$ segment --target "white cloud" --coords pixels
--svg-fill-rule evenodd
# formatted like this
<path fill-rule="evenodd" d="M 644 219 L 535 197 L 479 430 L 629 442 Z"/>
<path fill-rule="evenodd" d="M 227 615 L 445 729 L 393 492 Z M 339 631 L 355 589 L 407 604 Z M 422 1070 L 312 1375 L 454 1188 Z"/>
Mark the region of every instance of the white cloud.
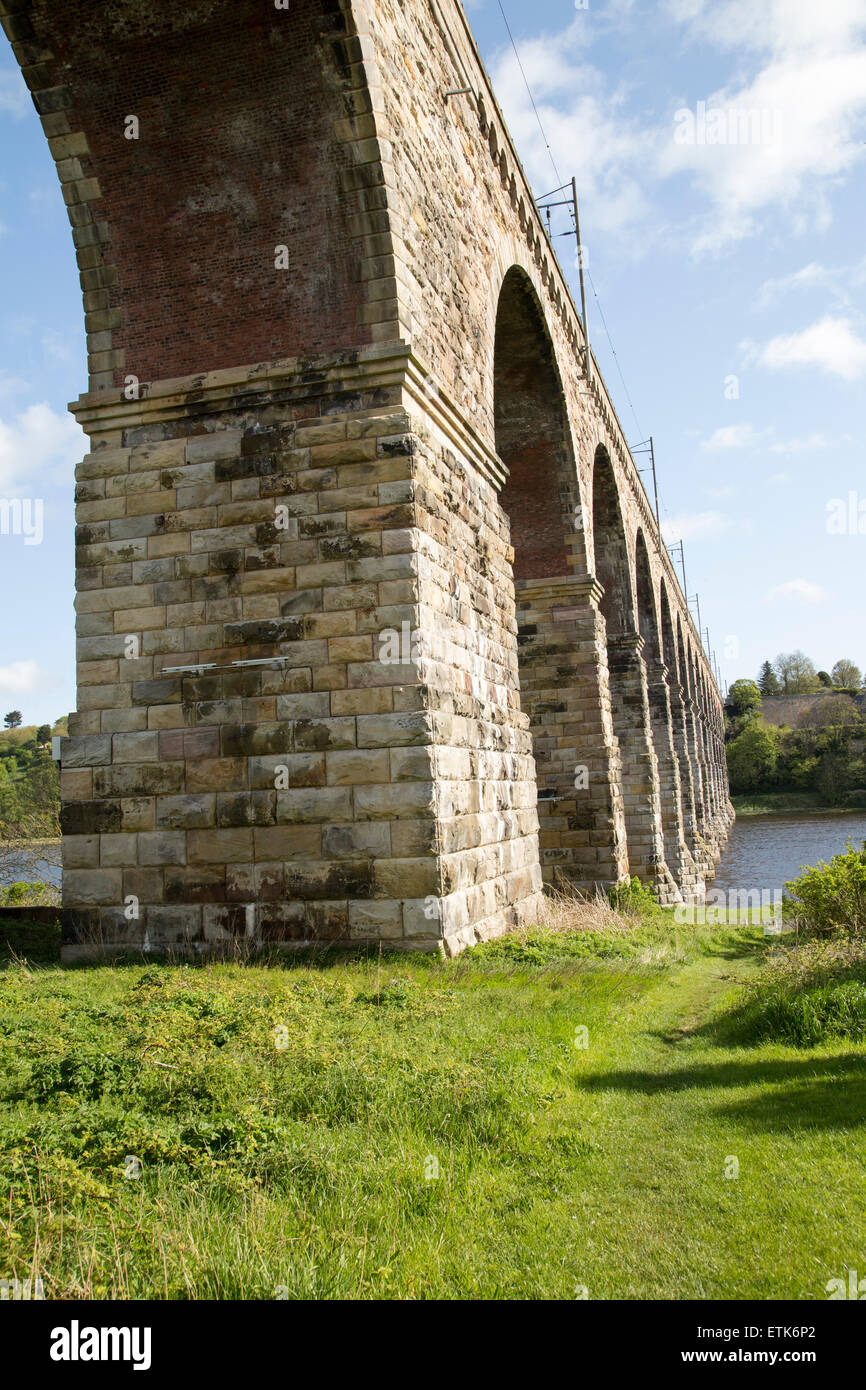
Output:
<path fill-rule="evenodd" d="M 769 446 L 769 452 L 778 455 L 783 455 L 818 452 L 832 447 L 832 442 L 819 432 L 814 432 L 807 436 L 802 436 L 776 442 Z"/>
<path fill-rule="evenodd" d="M 791 475 L 785 472 L 780 472 L 773 475 L 769 478 L 769 483 L 772 485 L 777 485 L 782 486 L 789 485 L 793 482 Z"/>
<path fill-rule="evenodd" d="M 0 368 L 0 397 L 17 395 L 23 392 L 28 392 L 32 389 L 30 383 L 23 378 L 9 375 L 4 368 Z"/>
<path fill-rule="evenodd" d="M 733 524 L 731 520 L 718 511 L 707 511 L 698 513 L 678 513 L 662 521 L 662 533 L 667 544 L 675 544 L 681 540 L 686 541 L 704 540 L 719 536 L 731 530 Z"/>
<path fill-rule="evenodd" d="M 837 0 L 818 6 L 814 0 L 764 0 L 757 6 L 750 0 L 667 0 L 667 11 L 678 21 L 689 26 L 695 40 L 708 40 L 723 48 L 745 48 L 758 52 L 769 53 L 780 49 L 813 51 L 827 48 L 834 50 L 853 44 L 859 32 L 866 27 L 866 3 L 862 0 Z"/>
<path fill-rule="evenodd" d="M 827 316 L 800 332 L 773 338 L 762 347 L 746 342 L 742 346 L 748 360 L 772 370 L 781 370 L 789 367 L 814 366 L 827 373 L 848 380 L 854 380 L 866 373 L 866 342 L 855 333 L 849 319 Z"/>
<path fill-rule="evenodd" d="M 653 202 L 665 181 L 686 178 L 695 198 L 681 218 L 681 232 L 695 254 L 719 253 L 743 238 L 764 231 L 770 215 L 784 214 L 786 232 L 826 227 L 832 219 L 831 194 L 866 157 L 866 15 L 866 0 L 834 0 L 827 5 L 801 0 L 668 0 L 667 17 L 674 22 L 663 41 L 674 46 L 690 41 L 704 53 L 710 44 L 723 51 L 728 72 L 717 89 L 684 92 L 665 110 L 648 110 L 644 96 L 589 61 L 592 44 L 610 29 L 607 15 L 577 14 L 567 28 L 519 42 L 520 55 L 553 156 L 563 177 L 575 173 L 592 235 L 631 232 L 622 245 L 636 255 L 654 241 L 676 237 Z M 490 63 L 494 85 L 531 182 L 544 192 L 556 182 L 549 154 L 512 48 L 504 46 Z M 675 108 L 695 110 L 700 102 L 765 121 L 768 137 L 732 143 L 677 144 Z M 636 24 L 633 6 L 621 0 L 615 22 L 625 33 Z"/>
<path fill-rule="evenodd" d="M 763 307 L 767 307 L 791 292 L 819 288 L 826 288 L 831 274 L 826 268 L 817 263 L 813 262 L 788 275 L 768 280 L 761 285 L 757 297 L 758 303 Z"/>
<path fill-rule="evenodd" d="M 756 300 L 757 307 L 764 308 L 772 306 L 788 294 L 821 291 L 825 299 L 828 295 L 841 306 L 850 306 L 849 287 L 857 287 L 866 281 L 866 256 L 853 266 L 826 267 L 814 261 L 787 275 L 767 280 L 759 288 Z"/>
<path fill-rule="evenodd" d="M 758 431 L 749 423 L 720 427 L 707 439 L 701 442 L 701 449 L 707 451 L 731 450 L 757 446 L 764 436 L 764 432 Z"/>
<path fill-rule="evenodd" d="M 828 200 L 831 182 L 849 174 L 864 155 L 863 129 L 866 118 L 866 51 L 820 56 L 805 54 L 775 60 L 746 86 L 724 88 L 706 96 L 708 108 L 739 112 L 759 112 L 766 123 L 766 137 L 721 144 L 678 144 L 672 139 L 661 160 L 664 173 L 686 173 L 713 207 L 694 242 L 695 253 L 712 253 L 761 230 L 761 215 L 774 206 L 792 211 L 794 230 L 825 226 L 831 221 Z"/>
<path fill-rule="evenodd" d="M 713 92 L 697 92 L 681 105 L 690 108 L 703 98 L 709 108 L 762 113 L 770 120 L 778 112 L 778 134 L 763 141 L 717 144 L 676 144 L 672 130 L 660 163 L 664 174 L 686 174 L 713 208 L 700 227 L 692 247 L 696 253 L 721 251 L 729 244 L 759 231 L 769 209 L 786 210 L 793 230 L 827 226 L 831 219 L 830 192 L 866 156 L 866 46 L 861 42 L 866 26 L 866 0 L 838 0 L 822 5 L 809 0 L 726 0 L 670 0 L 668 10 L 698 44 L 710 43 L 741 54 L 739 68 L 753 73 L 737 77 Z"/>
<path fill-rule="evenodd" d="M 76 359 L 70 348 L 68 336 L 54 329 L 49 329 L 42 335 L 42 346 L 44 354 L 47 359 L 62 363 L 71 363 Z"/>
<path fill-rule="evenodd" d="M 621 232 L 650 216 L 650 205 L 645 190 L 647 164 L 655 161 L 653 151 L 658 135 L 641 119 L 625 115 L 626 92 L 611 86 L 609 76 L 586 61 L 588 15 L 578 14 L 566 30 L 519 42 L 520 57 L 554 161 L 564 177 L 576 176 L 587 226 L 595 233 Z M 516 56 L 509 45 L 495 56 L 490 67 L 493 86 L 530 181 L 539 193 L 547 192 L 557 180 Z"/>
<path fill-rule="evenodd" d="M 29 694 L 35 691 L 41 684 L 40 670 L 36 662 L 32 660 L 13 662 L 10 666 L 0 667 L 0 692 L 6 695 L 18 695 Z"/>
<path fill-rule="evenodd" d="M 772 602 L 782 601 L 791 599 L 810 604 L 819 604 L 825 602 L 829 596 L 821 586 L 803 579 L 794 579 L 776 586 L 766 594 L 765 601 Z"/>
<path fill-rule="evenodd" d="M 24 118 L 30 106 L 29 92 L 18 68 L 0 69 L 0 113 L 7 113 L 18 119 Z"/>
<path fill-rule="evenodd" d="M 71 416 L 55 412 L 46 402 L 30 406 L 16 417 L 7 421 L 0 417 L 0 495 L 10 495 L 35 482 L 43 486 L 70 476 L 72 468 L 87 451 L 86 436 Z"/>

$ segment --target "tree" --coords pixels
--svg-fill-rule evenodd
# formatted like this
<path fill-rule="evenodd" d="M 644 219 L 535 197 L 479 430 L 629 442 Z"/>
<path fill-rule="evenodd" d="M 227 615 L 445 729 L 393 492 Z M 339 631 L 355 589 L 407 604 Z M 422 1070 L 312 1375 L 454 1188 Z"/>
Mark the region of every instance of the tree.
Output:
<path fill-rule="evenodd" d="M 781 684 L 771 662 L 765 660 L 761 667 L 757 684 L 762 696 L 774 696 L 781 694 Z"/>
<path fill-rule="evenodd" d="M 859 688 L 864 678 L 859 667 L 852 661 L 845 659 L 838 660 L 832 670 L 832 680 L 834 685 L 851 688 Z"/>
<path fill-rule="evenodd" d="M 0 840 L 4 852 L 0 860 L 0 898 L 12 884 L 26 879 L 33 883 L 42 882 L 37 898 L 41 902 L 59 902 L 60 863 L 59 778 L 57 765 L 44 752 L 20 775 L 14 775 L 0 789 Z"/>
<path fill-rule="evenodd" d="M 732 684 L 728 693 L 727 702 L 731 716 L 736 719 L 757 714 L 760 710 L 762 699 L 762 695 L 758 686 L 754 681 L 747 679 L 739 679 Z"/>
<path fill-rule="evenodd" d="M 732 791 L 736 793 L 766 790 L 771 786 L 778 762 L 779 733 L 756 719 L 749 721 L 744 729 L 727 747 L 727 760 Z"/>
<path fill-rule="evenodd" d="M 43 724 L 37 729 L 36 736 L 36 741 L 37 745 L 44 745 L 50 742 L 51 738 L 51 725 Z"/>
<path fill-rule="evenodd" d="M 825 688 L 832 688 L 834 683 L 830 674 L 824 670 L 820 670 L 817 674 L 818 681 Z"/>
<path fill-rule="evenodd" d="M 21 726 L 22 722 L 22 713 L 16 709 L 7 713 L 4 717 L 4 724 L 7 729 L 13 729 Z"/>
<path fill-rule="evenodd" d="M 812 661 L 800 650 L 787 654 L 780 654 L 776 659 L 774 667 L 782 685 L 785 694 L 814 693 L 819 685 L 816 669 Z"/>
<path fill-rule="evenodd" d="M 823 698 L 815 702 L 802 715 L 799 721 L 799 727 L 808 729 L 841 728 L 862 724 L 862 718 L 855 702 L 849 695 L 839 694 L 834 696 Z"/>
<path fill-rule="evenodd" d="M 826 752 L 821 759 L 816 778 L 816 788 L 823 801 L 831 805 L 837 805 L 842 802 L 849 785 L 849 759 L 844 754 L 832 749 Z"/>

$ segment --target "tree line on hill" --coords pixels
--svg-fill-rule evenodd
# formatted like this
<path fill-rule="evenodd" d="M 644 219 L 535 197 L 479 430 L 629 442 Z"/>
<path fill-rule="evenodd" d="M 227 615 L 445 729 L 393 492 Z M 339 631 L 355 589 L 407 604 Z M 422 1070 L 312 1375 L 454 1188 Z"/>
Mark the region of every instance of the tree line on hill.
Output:
<path fill-rule="evenodd" d="M 732 794 L 808 793 L 819 803 L 830 806 L 866 807 L 866 722 L 863 711 L 865 682 L 860 667 L 848 659 L 838 661 L 830 673 L 819 670 L 800 650 L 763 663 L 757 680 L 739 679 L 730 687 L 725 705 L 726 753 Z M 794 727 L 773 725 L 762 718 L 763 699 L 776 696 L 822 694 L 823 698 L 805 706 Z"/>
<path fill-rule="evenodd" d="M 5 848 L 16 847 L 35 840 L 55 839 L 59 834 L 60 795 L 58 766 L 52 758 L 51 747 L 52 736 L 66 734 L 66 720 L 57 721 L 55 725 L 23 726 L 21 712 L 13 709 L 3 718 L 4 730 L 0 730 L 0 842 Z"/>
<path fill-rule="evenodd" d="M 849 692 L 856 692 L 866 687 L 862 671 L 853 661 L 846 659 L 838 660 L 830 673 L 817 669 L 812 661 L 800 650 L 789 654 L 781 654 L 772 662 L 764 660 L 756 682 L 745 681 L 744 684 L 756 684 L 761 696 L 773 696 L 817 693 L 824 689 L 836 689 Z"/>

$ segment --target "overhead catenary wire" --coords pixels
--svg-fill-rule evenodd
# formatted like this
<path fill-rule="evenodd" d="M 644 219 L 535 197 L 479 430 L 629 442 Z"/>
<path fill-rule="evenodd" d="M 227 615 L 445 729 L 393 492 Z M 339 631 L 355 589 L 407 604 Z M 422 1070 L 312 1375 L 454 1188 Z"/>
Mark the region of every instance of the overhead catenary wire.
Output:
<path fill-rule="evenodd" d="M 523 65 L 502 1 L 497 0 L 508 35 L 542 138 L 559 185 L 558 191 L 565 186 L 562 179 Z M 639 435 L 643 438 L 643 432 L 630 394 L 627 387 L 620 362 L 613 343 L 597 290 L 587 266 L 587 273 L 603 327 L 620 380 Z"/>
<path fill-rule="evenodd" d="M 618 356 L 614 347 L 612 339 L 596 288 L 590 271 L 587 266 L 587 275 L 597 306 L 599 315 L 609 344 L 610 350 L 616 365 L 621 384 L 639 435 L 643 436 L 643 431 L 624 377 Z"/>
<path fill-rule="evenodd" d="M 560 192 L 566 186 L 560 173 L 537 106 L 502 0 L 498 0 L 498 5 L 532 108 L 543 142 L 548 154 L 558 185 L 553 194 Z M 637 429 L 638 437 L 645 438 L 622 368 L 602 306 L 599 294 L 588 267 L 586 271 L 601 321 L 625 396 Z M 673 520 L 660 491 L 659 496 L 660 510 L 668 521 Z M 661 521 L 658 517 L 659 529 L 661 529 Z"/>
<path fill-rule="evenodd" d="M 543 139 L 558 181 L 562 186 L 562 179 L 559 173 L 551 147 L 549 143 L 524 69 L 510 25 L 501 0 L 498 0 L 499 7 L 515 56 L 521 74 Z"/>

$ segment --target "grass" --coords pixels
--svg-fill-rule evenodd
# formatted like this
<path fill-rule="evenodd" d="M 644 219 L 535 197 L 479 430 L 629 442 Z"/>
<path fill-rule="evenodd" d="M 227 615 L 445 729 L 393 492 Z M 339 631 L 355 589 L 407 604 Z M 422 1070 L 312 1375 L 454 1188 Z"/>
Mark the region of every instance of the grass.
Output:
<path fill-rule="evenodd" d="M 856 960 L 790 963 L 801 948 L 764 939 L 758 926 L 680 927 L 662 911 L 630 921 L 596 904 L 449 962 L 417 957 L 333 956 L 242 964 L 90 966 L 64 970 L 13 958 L 0 973 L 0 1084 L 6 1103 L 0 1129 L 0 1277 L 43 1278 L 47 1298 L 576 1298 L 585 1288 L 590 1298 L 826 1298 L 826 1281 L 866 1262 L 866 1220 L 863 1209 L 866 1046 L 859 1037 L 823 1034 L 812 1046 L 782 1043 L 743 1023 L 742 1010 L 784 969 L 850 971 Z"/>
<path fill-rule="evenodd" d="M 733 795 L 731 799 L 738 818 L 749 818 L 761 816 L 779 815 L 852 814 L 865 807 L 852 804 L 831 806 L 819 800 L 813 792 L 775 792 Z"/>
<path fill-rule="evenodd" d="M 835 1039 L 866 1040 L 866 943 L 837 936 L 823 939 L 799 941 L 782 938 L 768 954 L 766 965 L 745 990 L 742 1002 L 717 1024 L 718 1035 L 752 1043 L 778 1039 L 804 1048 Z"/>

